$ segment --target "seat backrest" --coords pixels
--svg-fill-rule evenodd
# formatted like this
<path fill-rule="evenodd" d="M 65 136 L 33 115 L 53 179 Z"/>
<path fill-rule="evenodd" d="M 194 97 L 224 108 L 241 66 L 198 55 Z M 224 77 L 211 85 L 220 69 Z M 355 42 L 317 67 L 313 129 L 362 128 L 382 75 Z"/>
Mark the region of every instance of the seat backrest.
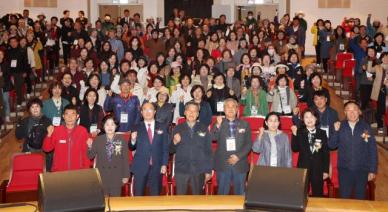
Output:
<path fill-rule="evenodd" d="M 330 156 L 331 174 L 331 181 L 333 184 L 335 188 L 337 188 L 339 187 L 338 172 L 338 168 L 337 164 L 338 158 L 338 151 L 336 150 L 337 151 L 332 151 L 330 152 Z"/>
<path fill-rule="evenodd" d="M 241 117 L 241 119 L 247 121 L 251 128 L 251 131 L 254 132 L 259 131 L 260 128 L 264 126 L 264 122 L 265 118 L 260 116 L 251 116 L 247 117 Z"/>
<path fill-rule="evenodd" d="M 339 68 L 344 68 L 344 61 L 347 60 L 351 59 L 353 58 L 353 54 L 351 53 L 345 52 L 341 52 L 343 53 L 338 53 L 337 56 L 336 64 L 336 68 L 341 69 Z"/>
<path fill-rule="evenodd" d="M 356 63 L 357 62 L 353 59 L 347 59 L 349 60 L 345 60 L 344 63 L 343 77 L 352 77 L 354 74 L 354 70 Z"/>
<path fill-rule="evenodd" d="M 290 116 L 281 116 L 280 119 L 280 127 L 282 128 L 279 128 L 283 131 L 291 131 L 291 128 L 293 124 L 292 117 Z"/>
<path fill-rule="evenodd" d="M 7 191 L 14 191 L 33 190 L 37 190 L 38 186 L 38 182 L 39 174 L 45 172 L 45 158 L 43 154 L 37 153 L 19 153 L 15 154 L 14 153 L 11 163 L 10 179 L 7 187 Z"/>
<path fill-rule="evenodd" d="M 185 117 L 179 117 L 177 121 L 177 124 L 181 124 L 185 122 L 186 121 Z"/>
<path fill-rule="evenodd" d="M 244 110 L 245 106 L 242 104 L 240 104 L 239 107 L 239 112 L 238 117 L 243 117 L 244 115 Z"/>

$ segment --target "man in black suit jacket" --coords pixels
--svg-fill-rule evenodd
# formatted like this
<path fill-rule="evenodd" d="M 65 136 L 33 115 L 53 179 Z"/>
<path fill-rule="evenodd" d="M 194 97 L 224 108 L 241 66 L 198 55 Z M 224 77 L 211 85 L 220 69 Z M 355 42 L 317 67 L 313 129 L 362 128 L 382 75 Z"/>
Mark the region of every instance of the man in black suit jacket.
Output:
<path fill-rule="evenodd" d="M 236 118 L 237 112 L 239 109 L 239 105 L 235 99 L 229 98 L 224 101 L 224 105 L 225 119 L 218 115 L 217 121 L 212 130 L 212 136 L 213 140 L 217 140 L 218 146 L 214 156 L 214 168 L 217 173 L 218 189 L 218 194 L 225 195 L 229 195 L 230 183 L 233 182 L 235 196 L 244 194 L 245 188 L 246 175 L 249 170 L 248 155 L 252 147 L 251 129 L 249 125 L 246 121 Z"/>
<path fill-rule="evenodd" d="M 185 107 L 185 112 L 186 122 L 178 125 L 173 132 L 174 137 L 171 149 L 175 154 L 175 176 L 177 192 L 178 195 L 183 195 L 187 193 L 187 187 L 190 181 L 192 193 L 194 195 L 202 194 L 202 189 L 205 182 L 211 179 L 212 163 L 211 136 L 208 130 L 208 127 L 197 121 L 199 114 L 199 105 L 193 102 L 188 102 Z"/>
<path fill-rule="evenodd" d="M 123 26 L 125 23 L 129 25 L 130 28 L 133 21 L 132 18 L 130 16 L 130 11 L 127 9 L 125 9 L 124 12 L 124 18 L 123 16 L 120 20 L 120 23 L 119 24 Z"/>

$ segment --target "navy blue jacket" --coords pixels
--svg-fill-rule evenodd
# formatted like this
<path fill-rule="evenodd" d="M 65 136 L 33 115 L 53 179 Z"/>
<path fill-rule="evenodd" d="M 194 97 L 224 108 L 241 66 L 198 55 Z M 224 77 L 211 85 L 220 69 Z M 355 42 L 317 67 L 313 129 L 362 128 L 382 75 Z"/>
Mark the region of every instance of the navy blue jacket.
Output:
<path fill-rule="evenodd" d="M 354 59 L 356 60 L 355 74 L 357 74 L 359 75 L 363 73 L 362 70 L 362 63 L 363 59 L 367 56 L 367 52 L 362 49 L 359 45 L 358 40 L 360 39 L 356 39 L 359 37 L 357 37 L 350 40 L 349 45 L 350 49 L 352 50 L 354 55 Z"/>
<path fill-rule="evenodd" d="M 124 99 L 120 96 L 119 95 L 115 96 L 107 96 L 104 103 L 104 111 L 107 112 L 113 111 L 114 113 L 115 118 L 119 123 L 120 121 L 120 117 L 122 112 L 128 114 L 128 122 L 126 123 L 121 123 L 120 122 L 118 131 L 123 132 L 132 131 L 134 126 L 138 124 L 140 121 L 140 104 L 139 100 L 137 96 L 130 96 L 129 99 Z"/>
<path fill-rule="evenodd" d="M 175 172 L 183 174 L 192 174 L 211 173 L 212 169 L 212 161 L 211 136 L 208 130 L 208 126 L 198 122 L 191 129 L 186 122 L 176 126 L 172 134 L 172 138 L 178 132 L 181 137 L 181 141 L 177 144 L 171 143 L 171 151 L 176 154 L 175 157 Z"/>
<path fill-rule="evenodd" d="M 133 161 L 131 169 L 132 172 L 141 175 L 145 175 L 147 172 L 150 165 L 150 160 L 152 156 L 152 165 L 160 167 L 163 165 L 167 166 L 168 161 L 170 141 L 168 131 L 168 126 L 161 123 L 155 122 L 155 126 L 152 144 L 152 146 L 149 140 L 146 127 L 144 122 L 142 122 L 137 125 L 133 128 L 137 133 L 137 139 L 134 145 L 132 145 L 131 140 L 128 142 L 130 151 L 136 150 Z"/>
<path fill-rule="evenodd" d="M 329 148 L 333 149 L 338 148 L 338 168 L 359 171 L 366 171 L 370 173 L 377 173 L 377 148 L 375 138 L 368 123 L 362 120 L 361 120 L 356 123 L 353 134 L 348 122 L 349 121 L 342 121 L 339 131 L 334 131 L 329 140 L 328 144 Z M 361 136 L 367 132 L 370 137 L 367 140 Z"/>

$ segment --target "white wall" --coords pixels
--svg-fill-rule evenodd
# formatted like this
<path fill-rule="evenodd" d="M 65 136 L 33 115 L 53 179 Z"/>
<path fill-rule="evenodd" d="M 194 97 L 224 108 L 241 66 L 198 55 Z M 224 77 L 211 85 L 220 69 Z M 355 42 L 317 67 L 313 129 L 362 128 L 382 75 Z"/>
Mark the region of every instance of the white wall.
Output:
<path fill-rule="evenodd" d="M 290 11 L 291 16 L 296 12 L 301 10 L 306 14 L 305 18 L 308 23 L 307 35 L 306 42 L 306 54 L 311 55 L 315 54 L 314 46 L 313 48 L 312 43 L 312 39 L 313 37 L 310 32 L 310 29 L 314 22 L 319 18 L 331 20 L 333 28 L 340 24 L 344 17 L 359 17 L 362 24 L 366 24 L 367 13 L 372 13 L 372 21 L 375 19 L 379 19 L 384 24 L 388 24 L 386 23 L 388 4 L 388 0 L 351 0 L 351 7 L 342 9 L 340 8 L 326 9 L 318 8 L 318 0 L 291 0 Z"/>
<path fill-rule="evenodd" d="M 49 18 L 53 16 L 57 16 L 58 18 L 62 17 L 62 12 L 66 9 L 70 11 L 71 17 L 75 18 L 76 17 L 78 16 L 78 11 L 80 10 L 84 10 L 86 17 L 87 15 L 87 1 L 85 0 L 58 0 L 58 4 L 56 8 L 49 8 L 51 7 L 44 8 L 30 7 L 32 8 L 24 7 L 24 0 L 0 0 L 1 5 L 0 8 L 0 15 L 2 16 L 8 13 L 12 12 L 17 13 L 15 12 L 22 13 L 23 9 L 25 8 L 30 10 L 30 17 L 31 17 L 35 20 L 37 15 L 43 12 L 46 16 L 48 20 Z"/>

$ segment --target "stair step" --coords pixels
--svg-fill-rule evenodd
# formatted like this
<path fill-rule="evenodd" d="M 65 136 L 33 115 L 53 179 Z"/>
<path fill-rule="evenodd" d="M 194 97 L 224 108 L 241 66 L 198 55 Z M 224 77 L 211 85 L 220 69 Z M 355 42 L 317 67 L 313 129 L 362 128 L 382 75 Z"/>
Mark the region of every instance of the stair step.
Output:
<path fill-rule="evenodd" d="M 12 130 L 14 127 L 14 125 L 10 124 L 8 124 L 5 126 L 6 130 Z"/>
<path fill-rule="evenodd" d="M 20 117 L 24 116 L 24 112 L 23 111 L 19 111 L 18 113 L 17 111 L 17 116 Z M 16 116 L 16 112 L 11 112 L 10 115 L 11 118 L 15 118 Z"/>

